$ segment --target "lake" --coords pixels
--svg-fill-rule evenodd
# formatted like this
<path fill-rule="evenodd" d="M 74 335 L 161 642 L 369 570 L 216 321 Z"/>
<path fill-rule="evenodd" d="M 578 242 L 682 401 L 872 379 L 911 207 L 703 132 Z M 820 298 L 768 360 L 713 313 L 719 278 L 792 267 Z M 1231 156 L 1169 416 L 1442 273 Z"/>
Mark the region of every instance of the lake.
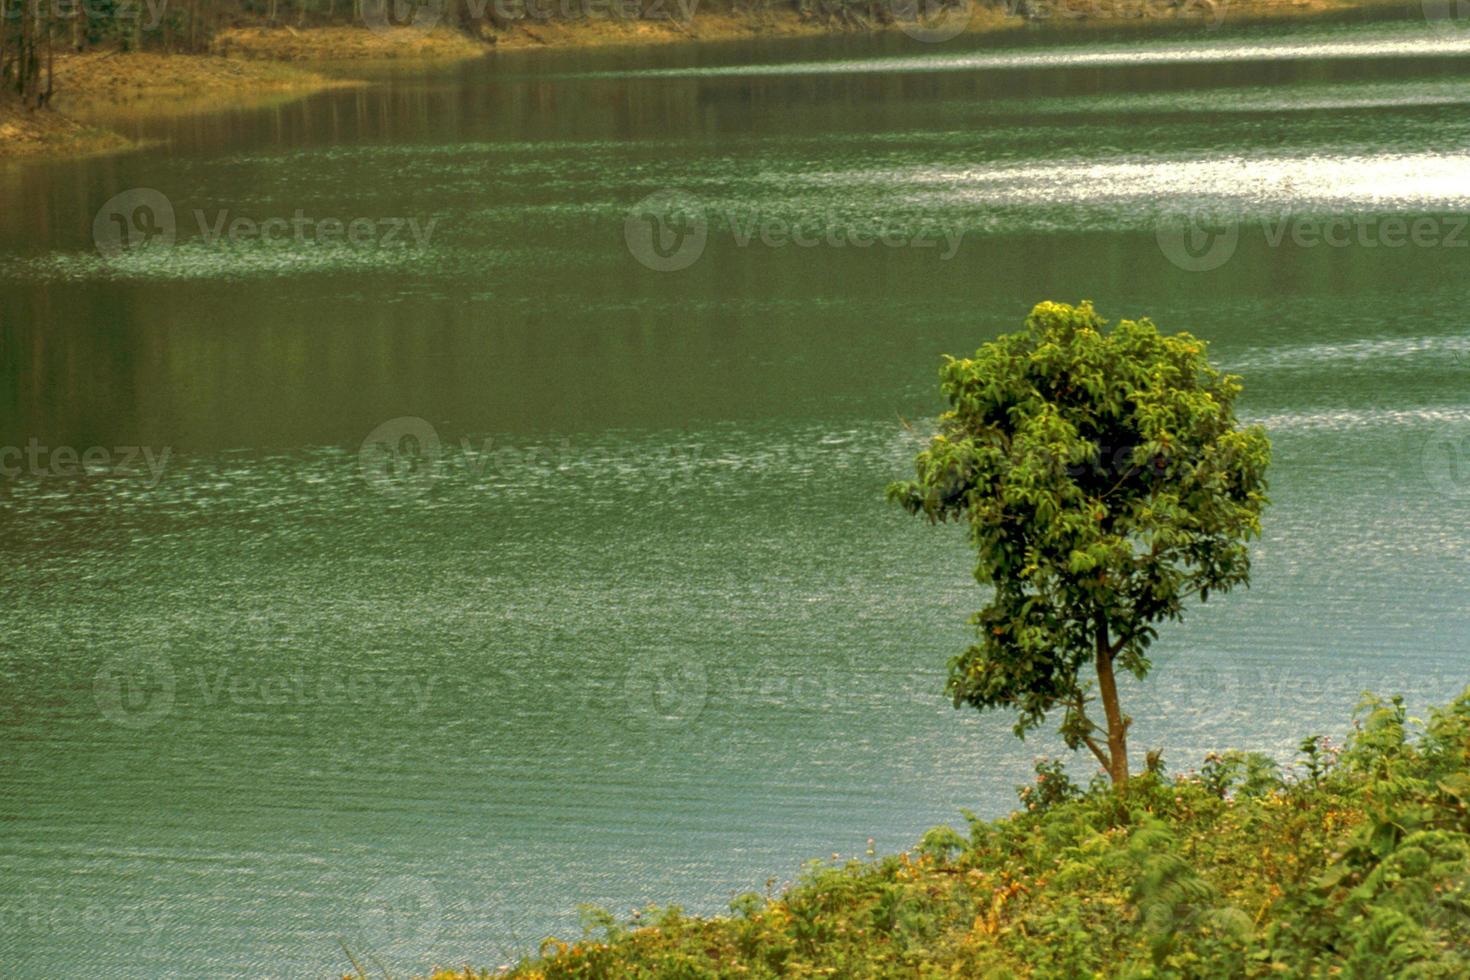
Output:
<path fill-rule="evenodd" d="M 1006 716 L 954 711 L 942 694 L 946 660 L 968 644 L 967 616 L 984 602 L 961 531 L 917 523 L 883 501 L 934 425 L 939 360 L 1018 327 L 1035 301 L 1092 299 L 1109 319 L 1142 317 L 1210 339 L 1215 360 L 1246 379 L 1240 409 L 1273 437 L 1272 497 L 1249 591 L 1219 597 L 1162 633 L 1151 678 L 1123 690 L 1137 752 L 1156 746 L 1176 771 L 1218 748 L 1255 748 L 1288 761 L 1305 734 L 1343 735 L 1361 690 L 1403 694 L 1414 709 L 1450 699 L 1470 677 L 1470 30 L 1407 22 L 1027 33 L 926 45 L 900 35 L 588 53 L 509 54 L 448 71 L 384 71 L 373 84 L 261 109 L 124 124 L 161 144 L 134 154 L 0 172 L 0 528 L 6 542 L 0 634 L 0 972 L 8 976 L 332 976 L 350 969 L 341 944 L 399 975 L 437 963 L 494 967 L 578 927 L 577 903 L 719 912 L 737 894 L 787 882 L 808 858 L 903 850 L 931 825 L 1008 812 L 1036 754 L 1063 751 L 1048 728 L 1019 743 Z"/>

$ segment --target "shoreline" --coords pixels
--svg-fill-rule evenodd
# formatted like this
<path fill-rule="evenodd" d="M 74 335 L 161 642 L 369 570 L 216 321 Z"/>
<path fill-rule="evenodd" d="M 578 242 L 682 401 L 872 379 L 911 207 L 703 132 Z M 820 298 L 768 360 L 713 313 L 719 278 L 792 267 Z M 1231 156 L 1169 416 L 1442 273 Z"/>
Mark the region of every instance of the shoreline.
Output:
<path fill-rule="evenodd" d="M 896 33 L 916 30 L 912 25 L 872 21 L 855 14 L 804 17 L 792 7 L 745 12 L 695 9 L 696 0 L 661 0 L 670 15 L 659 19 L 635 19 L 618 15 L 523 19 L 474 36 L 439 25 L 428 32 L 406 27 L 383 33 L 363 26 L 275 27 L 232 27 L 212 38 L 208 53 L 188 54 L 109 50 L 57 54 L 56 95 L 51 108 L 29 112 L 0 97 L 0 164 L 61 159 L 132 151 L 143 145 L 105 127 L 112 120 L 178 116 L 224 108 L 250 108 L 299 98 L 330 89 L 367 85 L 367 81 L 312 70 L 323 65 L 451 65 L 509 52 L 710 44 L 730 41 Z M 1023 0 L 1022 7 L 973 7 L 964 23 L 936 24 L 928 40 L 1003 34 L 1023 30 L 1036 23 L 1105 29 L 1169 22 L 1219 25 L 1224 20 L 1309 20 L 1336 14 L 1388 12 L 1406 9 L 1398 0 L 1094 0 Z M 1026 8 L 1028 17 L 1009 12 Z M 603 5 L 616 12 L 614 0 Z"/>
<path fill-rule="evenodd" d="M 148 145 L 111 130 L 108 123 L 143 118 L 165 118 L 225 108 L 250 108 L 291 100 L 329 89 L 362 86 L 366 82 L 334 77 L 277 62 L 238 60 L 209 55 L 191 55 L 138 52 L 98 51 L 58 56 L 55 63 L 56 94 L 49 108 L 26 112 L 12 99 L 0 98 L 0 163 L 65 159 L 133 151 Z"/>
<path fill-rule="evenodd" d="M 967 827 L 936 826 L 909 849 L 881 857 L 873 853 L 813 861 L 781 892 L 752 890 L 734 898 L 723 915 L 685 915 L 678 906 L 650 906 L 626 918 L 585 905 L 581 938 L 551 937 L 510 969 L 431 968 L 429 980 L 576 980 L 584 977 L 662 977 L 675 965 L 683 976 L 1163 977 L 1462 976 L 1470 958 L 1464 909 L 1469 896 L 1470 700 L 1469 687 L 1449 704 L 1431 709 L 1425 722 L 1408 716 L 1400 699 L 1364 694 L 1345 739 L 1307 735 L 1289 764 L 1248 749 L 1209 753 L 1197 768 L 1174 774 L 1153 763 L 1119 787 L 1094 779 L 1086 788 L 1074 782 L 1060 759 L 1038 758 L 1034 782 L 1017 787 L 1018 809 L 989 821 L 962 810 Z"/>

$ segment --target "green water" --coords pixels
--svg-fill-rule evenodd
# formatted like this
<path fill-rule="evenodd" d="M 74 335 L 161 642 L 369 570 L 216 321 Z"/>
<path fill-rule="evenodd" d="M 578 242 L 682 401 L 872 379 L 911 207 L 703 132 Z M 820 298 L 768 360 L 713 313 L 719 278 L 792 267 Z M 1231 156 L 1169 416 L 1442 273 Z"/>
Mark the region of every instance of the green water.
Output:
<path fill-rule="evenodd" d="M 1067 36 L 925 45 L 898 37 L 579 56 L 510 56 L 436 75 L 403 74 L 280 107 L 136 127 L 166 143 L 130 156 L 0 171 L 0 448 L 0 529 L 5 541 L 0 644 L 0 975 L 325 977 L 348 967 L 337 940 L 399 974 L 437 962 L 496 966 L 550 934 L 575 935 L 578 901 L 625 911 L 652 901 L 708 912 L 817 856 L 898 850 L 964 807 L 999 815 L 1051 737 L 1017 744 L 1005 718 L 955 712 L 942 698 L 944 660 L 967 642 L 966 615 L 982 602 L 958 531 L 923 527 L 882 504 L 882 485 L 904 474 L 934 412 L 937 359 L 1015 327 L 1036 300 L 1092 298 L 1108 317 L 1143 315 L 1212 339 L 1215 358 L 1247 378 L 1243 412 L 1268 426 L 1276 447 L 1272 497 L 1252 590 L 1215 602 L 1163 636 L 1155 677 L 1126 693 L 1138 742 L 1182 770 L 1216 747 L 1256 747 L 1287 759 L 1302 734 L 1341 731 L 1360 689 L 1403 692 L 1415 706 L 1448 698 L 1470 679 L 1470 230 L 1470 35 L 1410 23 Z M 114 196 L 141 187 L 162 194 L 175 214 L 173 243 L 99 252 L 93 220 Z M 209 238 L 219 218 L 290 219 L 373 220 L 372 237 Z M 130 227 L 161 232 L 157 207 Z M 122 233 L 104 212 L 103 244 Z"/>

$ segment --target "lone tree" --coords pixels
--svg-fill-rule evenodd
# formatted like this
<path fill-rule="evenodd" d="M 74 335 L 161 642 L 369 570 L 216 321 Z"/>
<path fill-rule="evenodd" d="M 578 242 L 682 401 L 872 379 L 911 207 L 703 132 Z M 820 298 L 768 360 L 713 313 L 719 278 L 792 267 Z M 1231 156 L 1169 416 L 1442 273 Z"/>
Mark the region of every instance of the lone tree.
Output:
<path fill-rule="evenodd" d="M 1248 539 L 1259 534 L 1271 445 L 1261 427 L 1239 428 L 1232 407 L 1241 385 L 1209 365 L 1203 342 L 1186 333 L 1163 337 L 1149 320 L 1123 321 L 1110 331 L 1088 301 L 1077 307 L 1048 302 L 1034 307 L 1023 331 L 984 344 L 971 359 L 947 358 L 940 371 L 941 389 L 950 406 L 929 446 L 916 459 L 917 480 L 890 485 L 888 498 L 934 522 L 966 520 L 978 558 L 975 579 L 994 588 L 992 601 L 972 617 L 979 641 L 950 661 L 947 689 L 958 706 L 1017 711 L 1016 734 L 1022 738 L 1056 708 L 1065 711 L 1060 731 L 1070 749 L 1087 746 L 1118 787 L 1128 779 L 1127 733 L 1131 720 L 1120 708 L 1115 677 L 1118 665 L 1142 679 L 1151 667 L 1147 654 L 1161 620 L 1182 620 L 1184 600 L 1249 584 Z M 1082 669 L 1094 663 L 1105 728 L 1088 717 L 1092 686 Z"/>

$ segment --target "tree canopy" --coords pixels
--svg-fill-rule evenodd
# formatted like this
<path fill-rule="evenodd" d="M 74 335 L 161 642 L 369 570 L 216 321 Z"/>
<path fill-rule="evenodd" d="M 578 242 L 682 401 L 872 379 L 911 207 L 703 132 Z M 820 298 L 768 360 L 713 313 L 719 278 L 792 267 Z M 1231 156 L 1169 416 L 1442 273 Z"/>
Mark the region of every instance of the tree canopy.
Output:
<path fill-rule="evenodd" d="M 947 356 L 940 370 L 941 391 L 949 405 L 929 446 L 916 459 L 916 480 L 890 485 L 889 498 L 932 522 L 965 521 L 978 558 L 974 577 L 994 589 L 991 601 L 972 617 L 979 641 L 951 660 L 948 687 L 956 706 L 1014 709 L 1018 736 L 1041 724 L 1050 711 L 1063 710 L 1061 733 L 1073 750 L 1086 744 L 1117 784 L 1127 780 L 1126 718 L 1117 702 L 1114 663 L 1143 679 L 1151 666 L 1147 654 L 1161 621 L 1182 619 L 1186 601 L 1249 583 L 1249 539 L 1259 534 L 1271 447 L 1262 427 L 1240 427 L 1233 412 L 1240 381 L 1210 365 L 1204 342 L 1184 332 L 1165 337 L 1148 319 L 1122 321 L 1110 330 L 1088 301 L 1076 307 L 1048 302 L 1035 306 L 1021 332 L 998 337 L 964 360 Z M 1107 727 L 1099 726 L 1086 714 L 1092 686 L 1081 671 L 1093 662 Z"/>

